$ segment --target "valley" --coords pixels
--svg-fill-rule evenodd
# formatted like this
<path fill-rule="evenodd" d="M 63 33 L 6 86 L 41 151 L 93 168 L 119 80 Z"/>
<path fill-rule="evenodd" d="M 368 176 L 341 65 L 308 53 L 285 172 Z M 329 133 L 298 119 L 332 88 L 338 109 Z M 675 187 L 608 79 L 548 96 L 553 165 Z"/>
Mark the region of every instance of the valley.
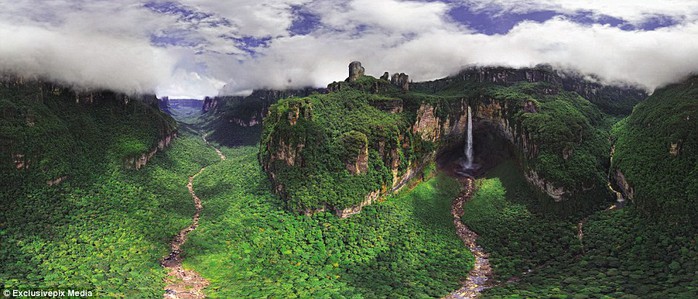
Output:
<path fill-rule="evenodd" d="M 695 77 L 657 91 L 649 97 L 636 89 L 598 85 L 543 66 L 522 69 L 488 68 L 467 69 L 452 77 L 426 82 L 409 82 L 406 75 L 378 78 L 365 75 L 355 63 L 347 81 L 331 83 L 327 89 L 257 92 L 248 97 L 211 98 L 202 103 L 161 102 L 106 92 L 84 95 L 48 82 L 16 80 L 3 82 L 2 91 L 3 182 L 0 227 L 0 285 L 3 289 L 76 288 L 94 291 L 100 297 L 149 298 L 591 298 L 690 298 L 698 296 L 698 232 L 695 225 L 696 157 Z M 646 186 L 666 176 L 661 194 Z M 668 130 L 660 142 L 650 136 L 653 130 Z M 606 104 L 609 94 L 624 100 Z M 661 118 L 654 113 L 677 116 Z"/>

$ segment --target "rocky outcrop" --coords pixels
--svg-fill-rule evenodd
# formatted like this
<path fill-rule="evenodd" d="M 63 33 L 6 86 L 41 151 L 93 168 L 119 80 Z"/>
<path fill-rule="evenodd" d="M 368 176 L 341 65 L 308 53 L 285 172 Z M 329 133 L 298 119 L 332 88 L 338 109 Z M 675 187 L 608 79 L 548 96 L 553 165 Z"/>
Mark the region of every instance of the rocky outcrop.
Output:
<path fill-rule="evenodd" d="M 634 188 L 631 185 L 626 178 L 624 174 L 621 170 L 617 169 L 614 176 L 612 177 L 615 182 L 617 187 L 620 188 L 622 194 L 625 199 L 634 200 L 635 192 Z"/>
<path fill-rule="evenodd" d="M 342 209 L 334 209 L 335 214 L 340 218 L 347 218 L 353 215 L 360 213 L 363 207 L 370 205 L 375 202 L 379 200 L 381 196 L 380 190 L 376 190 L 366 195 L 366 199 L 356 206 L 351 207 Z"/>
<path fill-rule="evenodd" d="M 403 100 L 398 98 L 387 100 L 380 99 L 382 100 L 373 100 L 369 102 L 370 105 L 380 110 L 394 114 L 403 112 L 404 107 Z"/>
<path fill-rule="evenodd" d="M 126 157 L 124 160 L 124 164 L 125 168 L 138 170 L 145 166 L 153 157 L 156 153 L 163 150 L 169 146 L 173 139 L 177 137 L 177 132 L 172 132 L 164 137 L 158 141 L 157 145 L 147 152 L 136 156 Z"/>
<path fill-rule="evenodd" d="M 287 144 L 284 140 L 280 140 L 276 151 L 271 154 L 270 161 L 272 162 L 277 160 L 285 162 L 289 166 L 295 166 L 299 162 L 303 160 L 300 154 L 305 146 L 305 142 L 300 142 L 296 144 Z"/>
<path fill-rule="evenodd" d="M 161 112 L 162 111 L 163 112 L 171 115 L 171 113 L 170 108 L 169 110 L 170 104 L 169 97 L 165 96 L 163 97 L 158 99 L 158 106 Z"/>
<path fill-rule="evenodd" d="M 564 90 L 575 92 L 591 102 L 598 105 L 605 111 L 612 114 L 630 114 L 634 105 L 647 98 L 649 94 L 645 90 L 638 87 L 625 84 L 615 85 L 605 85 L 601 84 L 599 79 L 594 76 L 585 76 L 581 74 L 568 72 L 559 74 L 562 78 L 562 86 Z"/>
<path fill-rule="evenodd" d="M 239 118 L 231 118 L 228 122 L 233 123 L 241 127 L 252 127 L 261 124 L 261 123 L 260 119 L 259 121 L 256 116 L 253 116 L 252 118 L 248 120 L 244 120 Z"/>
<path fill-rule="evenodd" d="M 525 173 L 525 177 L 530 184 L 536 187 L 540 190 L 546 193 L 546 194 L 557 202 L 562 201 L 567 192 L 566 192 L 564 188 L 560 187 L 555 187 L 553 183 L 548 182 L 538 175 L 538 173 L 532 170 Z"/>
<path fill-rule="evenodd" d="M 680 154 L 680 142 L 675 142 L 677 143 L 672 143 L 670 144 L 669 153 L 671 156 L 676 157 Z"/>
<path fill-rule="evenodd" d="M 396 73 L 392 75 L 391 79 L 391 83 L 396 86 L 400 88 L 404 91 L 409 91 L 409 76 L 404 73 Z"/>
<path fill-rule="evenodd" d="M 18 170 L 28 169 L 29 168 L 30 160 L 26 158 L 24 154 L 18 153 L 14 153 L 16 154 L 12 154 L 12 159 L 15 165 L 15 168 Z"/>
<path fill-rule="evenodd" d="M 510 85 L 520 82 L 536 83 L 541 82 L 550 83 L 545 86 L 539 86 L 534 92 L 543 95 L 553 95 L 563 91 L 575 92 L 591 102 L 598 105 L 604 111 L 614 114 L 630 114 L 633 106 L 646 98 L 648 94 L 644 89 L 627 84 L 607 85 L 602 84 L 599 78 L 570 71 L 555 70 L 550 65 L 540 65 L 535 67 L 515 69 L 500 67 L 474 67 L 463 70 L 457 75 L 437 80 L 412 84 L 415 90 L 434 92 L 441 90 L 455 82 L 462 81 L 480 83 L 490 83 L 500 85 Z"/>
<path fill-rule="evenodd" d="M 204 100 L 202 108 L 202 112 L 205 113 L 206 113 L 212 110 L 216 109 L 219 103 L 219 98 L 217 98 L 205 97 Z"/>
<path fill-rule="evenodd" d="M 357 80 L 359 78 L 364 75 L 365 71 L 364 67 L 362 67 L 361 62 L 357 61 L 354 61 L 350 63 L 349 68 L 349 77 L 344 81 L 349 82 L 353 82 Z"/>
<path fill-rule="evenodd" d="M 430 155 L 418 163 L 414 163 L 403 175 L 397 176 L 397 164 L 394 164 L 393 172 L 394 176 L 393 178 L 392 187 L 383 186 L 380 190 L 371 191 L 360 204 L 345 208 L 339 208 L 327 207 L 327 205 L 320 211 L 325 211 L 327 209 L 334 211 L 335 215 L 341 218 L 347 218 L 353 215 L 360 213 L 363 208 L 373 203 L 381 201 L 385 196 L 397 192 L 415 180 L 417 176 L 423 174 L 423 167 L 430 162 L 434 155 Z M 319 211 L 315 211 L 310 213 L 306 213 L 306 215 L 311 215 Z M 423 177 L 420 179 L 424 180 L 428 178 Z"/>
<path fill-rule="evenodd" d="M 347 155 L 344 160 L 345 166 L 351 175 L 358 175 L 366 173 L 368 170 L 368 159 L 369 157 L 367 136 L 361 132 L 351 131 L 342 135 L 342 144 L 347 153 Z"/>
<path fill-rule="evenodd" d="M 341 94 L 332 96 L 333 104 L 343 99 L 341 95 L 347 94 L 346 102 L 339 106 L 352 113 L 350 117 L 322 118 L 328 115 L 335 115 L 336 111 L 326 111 L 322 101 L 309 101 L 317 104 L 317 121 L 312 121 L 312 113 L 305 115 L 299 99 L 289 99 L 270 113 L 264 124 L 268 134 L 262 141 L 260 160 L 279 194 L 295 209 L 311 214 L 319 209 L 332 210 L 341 216 L 354 214 L 375 200 L 375 192 L 381 197 L 403 186 L 410 178 L 419 174 L 418 167 L 430 162 L 437 152 L 449 146 L 462 146 L 468 120 L 468 106 L 473 113 L 474 126 L 488 129 L 488 133 L 479 133 L 509 155 L 509 150 L 517 157 L 530 184 L 557 202 L 573 198 L 580 194 L 592 196 L 599 190 L 595 173 L 583 169 L 580 181 L 576 182 L 547 168 L 552 164 L 563 164 L 581 155 L 588 155 L 587 146 L 576 131 L 566 135 L 544 132 L 546 120 L 553 116 L 545 95 L 557 95 L 568 104 L 579 104 L 582 100 L 575 94 L 562 91 L 563 77 L 551 69 L 541 67 L 528 69 L 483 68 L 467 70 L 454 77 L 423 83 L 410 84 L 406 74 L 394 74 L 389 83 L 381 79 L 367 77 L 358 82 L 337 82 L 330 84 L 329 89 Z M 322 184 L 311 185 L 297 179 L 307 174 L 330 177 L 327 184 L 342 182 L 381 185 L 380 190 L 360 189 L 367 197 L 355 196 L 347 199 L 326 195 L 335 206 L 323 203 L 323 199 L 304 194 L 297 196 L 299 202 L 294 202 L 294 190 L 311 190 Z M 349 146 L 338 139 L 348 130 L 361 130 L 367 137 L 367 143 Z M 578 120 L 580 133 L 595 134 L 589 127 L 593 120 L 585 115 Z M 450 95 L 457 88 L 465 88 L 460 98 L 438 94 L 424 95 L 430 91 L 443 91 L 447 87 Z M 308 156 L 310 152 L 336 155 L 336 162 L 329 156 L 319 163 Z M 566 138 L 561 146 L 551 145 L 543 136 L 559 136 Z M 544 82 L 544 84 L 519 84 L 510 88 L 499 88 L 491 85 L 512 85 L 520 82 Z M 357 111 L 366 105 L 361 100 L 385 113 L 381 113 L 373 109 Z M 352 62 L 350 78 L 358 72 L 358 65 Z M 593 115 L 601 113 L 593 107 L 584 112 Z M 412 89 L 420 93 L 400 92 L 393 84 L 405 91 Z M 298 161 L 299 157 L 306 157 L 308 166 Z M 353 97 L 356 92 L 365 92 L 365 97 Z M 365 182 L 356 176 L 369 173 Z M 486 84 L 463 84 L 456 81 L 466 81 Z M 601 170 L 602 165 L 595 163 L 593 170 Z M 310 122 L 297 125 L 306 118 Z M 605 191 L 606 183 L 604 179 L 601 186 Z M 322 163 L 334 163 L 326 168 Z M 540 162 L 544 153 L 547 160 Z M 343 153 L 342 148 L 352 148 Z M 389 114 L 401 114 L 395 118 Z M 281 159 L 284 163 L 273 163 Z"/>
<path fill-rule="evenodd" d="M 435 116 L 435 107 L 427 104 L 422 104 L 419 108 L 417 112 L 417 117 L 415 122 L 412 127 L 412 132 L 420 136 L 423 140 L 427 140 L 433 142 L 437 141 L 440 137 L 441 129 L 440 119 Z"/>
<path fill-rule="evenodd" d="M 305 88 L 303 89 L 281 90 L 273 90 L 265 89 L 255 90 L 248 96 L 221 96 L 212 98 L 208 97 L 204 100 L 202 110 L 205 113 L 216 113 L 218 122 L 215 130 L 221 130 L 221 134 L 230 130 L 229 125 L 237 126 L 236 131 L 241 127 L 246 128 L 255 127 L 261 125 L 263 118 L 267 115 L 269 107 L 280 99 L 291 97 L 303 97 L 308 96 L 314 93 L 325 93 L 326 89 Z M 214 132 L 213 136 L 217 136 L 216 132 Z"/>

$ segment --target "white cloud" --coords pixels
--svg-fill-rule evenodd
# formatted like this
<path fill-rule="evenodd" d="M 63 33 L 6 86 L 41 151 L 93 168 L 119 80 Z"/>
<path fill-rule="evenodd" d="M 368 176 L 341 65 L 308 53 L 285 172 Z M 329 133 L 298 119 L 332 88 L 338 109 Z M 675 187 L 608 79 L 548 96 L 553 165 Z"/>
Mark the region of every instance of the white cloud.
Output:
<path fill-rule="evenodd" d="M 173 59 L 163 50 L 151 47 L 148 43 L 138 40 L 89 34 L 75 35 L 69 32 L 53 31 L 38 27 L 18 26 L 3 24 L 0 28 L 0 71 L 16 73 L 28 77 L 37 76 L 73 85 L 95 88 L 108 88 L 131 93 L 136 92 L 151 92 L 159 83 L 159 79 L 168 75 Z"/>
<path fill-rule="evenodd" d="M 598 15 L 605 15 L 623 19 L 633 23 L 640 23 L 650 17 L 661 15 L 672 16 L 678 18 L 682 18 L 691 21 L 697 20 L 698 2 L 691 0 L 644 0 L 640 1 L 624 0 L 587 0 L 583 1 L 573 0 L 461 0 L 459 2 L 472 7 L 477 10 L 494 9 L 501 9 L 508 12 L 522 13 L 534 11 L 549 10 L 572 14 L 582 11 L 590 11 Z"/>
<path fill-rule="evenodd" d="M 312 2 L 311 0 L 240 0 L 228 1 L 206 0 L 184 0 L 183 3 L 198 7 L 205 11 L 213 12 L 232 21 L 241 36 L 253 36 L 260 37 L 269 36 L 274 37 L 287 35 L 286 29 L 291 25 L 293 18 L 291 11 L 291 6 L 304 4 Z"/>
<path fill-rule="evenodd" d="M 429 32 L 431 30 L 446 27 L 455 29 L 456 25 L 447 23 L 444 17 L 449 8 L 448 4 L 437 2 L 428 3 L 412 1 L 382 0 L 356 0 L 345 2 L 343 7 L 332 1 L 320 2 L 311 8 L 320 15 L 324 24 L 337 29 L 352 29 L 360 25 L 375 27 L 373 29 L 400 34 Z"/>
<path fill-rule="evenodd" d="M 624 31 L 609 26 L 576 24 L 569 20 L 558 18 L 542 23 L 523 22 L 506 34 L 490 36 L 474 33 L 463 25 L 453 23 L 447 14 L 453 3 L 388 0 L 282 0 L 238 0 L 234 1 L 188 0 L 173 2 L 176 9 L 159 12 L 147 8 L 144 1 L 68 0 L 45 1 L 33 0 L 11 2 L 1 0 L 3 8 L 0 12 L 0 70 L 42 76 L 76 85 L 113 88 L 122 91 L 156 91 L 160 94 L 181 97 L 214 95 L 223 82 L 229 82 L 224 92 L 235 93 L 256 88 L 275 88 L 319 86 L 347 77 L 347 64 L 354 60 L 362 61 L 368 73 L 378 76 L 385 72 L 407 72 L 413 80 L 428 80 L 449 75 L 469 64 L 521 66 L 550 63 L 600 75 L 608 80 L 623 80 L 641 83 L 650 88 L 669 82 L 698 69 L 694 53 L 698 53 L 698 2 L 683 0 L 631 2 L 594 0 L 588 1 L 556 0 L 524 1 L 502 0 L 462 0 L 480 10 L 498 5 L 500 10 L 521 12 L 549 9 L 570 13 L 585 11 L 640 22 L 652 16 L 667 15 L 680 21 L 679 25 L 651 31 Z M 304 4 L 304 11 L 319 15 L 319 27 L 308 35 L 292 36 L 288 30 L 295 18 L 292 8 Z M 229 38 L 258 37 L 271 37 L 270 45 L 257 48 L 251 55 Z M 200 18 L 188 19 L 181 14 L 181 10 L 198 12 Z"/>

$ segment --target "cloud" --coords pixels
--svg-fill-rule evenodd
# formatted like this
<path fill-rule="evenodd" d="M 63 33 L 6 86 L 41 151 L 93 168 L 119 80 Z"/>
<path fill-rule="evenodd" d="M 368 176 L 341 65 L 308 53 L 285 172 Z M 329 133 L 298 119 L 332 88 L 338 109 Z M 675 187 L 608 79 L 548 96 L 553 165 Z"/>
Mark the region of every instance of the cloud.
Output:
<path fill-rule="evenodd" d="M 476 10 L 485 10 L 505 12 L 523 13 L 535 11 L 550 10 L 568 14 L 573 14 L 578 12 L 587 11 L 593 12 L 598 16 L 604 15 L 626 20 L 632 23 L 638 24 L 652 17 L 659 15 L 671 16 L 689 21 L 697 21 L 698 2 L 691 0 L 659 0 L 625 1 L 591 0 L 584 1 L 570 0 L 462 0 L 457 2 L 470 7 Z"/>
<path fill-rule="evenodd" d="M 68 32 L 53 31 L 38 27 L 4 25 L 0 26 L 0 71 L 18 74 L 29 77 L 40 77 L 82 87 L 95 88 L 107 88 L 131 93 L 152 92 L 159 83 L 159 79 L 169 75 L 172 58 L 165 52 L 142 41 L 91 34 L 75 35 Z"/>
<path fill-rule="evenodd" d="M 698 3 L 687 0 L 653 1 L 494 0 L 405 1 L 393 0 L 239 0 L 228 2 L 213 0 L 136 0 L 108 1 L 59 0 L 53 1 L 27 0 L 3 3 L 0 17 L 0 71 L 43 77 L 79 86 L 108 88 L 128 92 L 151 92 L 178 97 L 201 97 L 214 94 L 226 83 L 222 93 L 240 93 L 256 88 L 285 88 L 319 86 L 347 77 L 347 64 L 354 60 L 362 61 L 369 74 L 380 75 L 385 71 L 408 73 L 413 80 L 428 80 L 450 75 L 468 65 L 530 66 L 540 63 L 549 63 L 601 75 L 605 80 L 637 82 L 651 89 L 698 70 L 695 54 L 698 50 Z M 543 11 L 553 11 L 570 17 L 555 17 L 544 22 L 523 21 L 504 34 L 484 35 L 449 16 L 449 12 L 464 5 L 471 10 L 494 15 Z M 611 17 L 638 24 L 660 17 L 672 20 L 668 26 L 652 30 L 623 30 L 609 25 L 579 24 L 572 16 L 578 13 L 597 18 Z M 293 33 L 292 28 L 304 28 Z"/>
<path fill-rule="evenodd" d="M 353 60 L 361 60 L 369 73 L 378 76 L 385 71 L 408 73 L 413 80 L 430 80 L 452 74 L 469 65 L 499 65 L 517 67 L 531 66 L 541 63 L 548 63 L 565 68 L 574 68 L 586 73 L 596 73 L 607 81 L 622 81 L 640 84 L 650 90 L 656 87 L 679 79 L 689 73 L 698 71 L 698 60 L 693 53 L 698 52 L 698 23 L 692 23 L 650 31 L 625 31 L 615 27 L 599 25 L 581 25 L 564 18 L 559 17 L 542 23 L 534 22 L 522 22 L 505 35 L 488 35 L 467 33 L 449 26 L 436 24 L 428 33 L 420 34 L 407 38 L 400 34 L 394 34 L 390 25 L 385 31 L 375 30 L 355 37 L 349 32 L 321 32 L 314 35 L 277 39 L 256 60 L 243 63 L 239 66 L 240 76 L 234 76 L 235 84 L 228 86 L 227 91 L 261 87 L 280 88 L 308 84 L 320 87 L 334 80 L 343 80 L 347 75 L 346 65 Z"/>

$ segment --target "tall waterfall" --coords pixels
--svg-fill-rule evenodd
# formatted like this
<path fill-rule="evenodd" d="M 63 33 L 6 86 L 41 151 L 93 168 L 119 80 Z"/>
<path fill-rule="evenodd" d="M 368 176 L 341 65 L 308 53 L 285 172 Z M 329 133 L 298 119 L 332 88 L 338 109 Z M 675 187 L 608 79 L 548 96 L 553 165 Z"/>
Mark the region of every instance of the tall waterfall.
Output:
<path fill-rule="evenodd" d="M 467 169 L 472 169 L 473 163 L 473 136 L 472 129 L 473 125 L 472 116 L 472 112 L 469 104 L 467 110 L 468 116 L 467 135 L 466 140 L 466 144 L 464 148 L 464 152 L 466 157 L 466 161 L 464 167 Z"/>

